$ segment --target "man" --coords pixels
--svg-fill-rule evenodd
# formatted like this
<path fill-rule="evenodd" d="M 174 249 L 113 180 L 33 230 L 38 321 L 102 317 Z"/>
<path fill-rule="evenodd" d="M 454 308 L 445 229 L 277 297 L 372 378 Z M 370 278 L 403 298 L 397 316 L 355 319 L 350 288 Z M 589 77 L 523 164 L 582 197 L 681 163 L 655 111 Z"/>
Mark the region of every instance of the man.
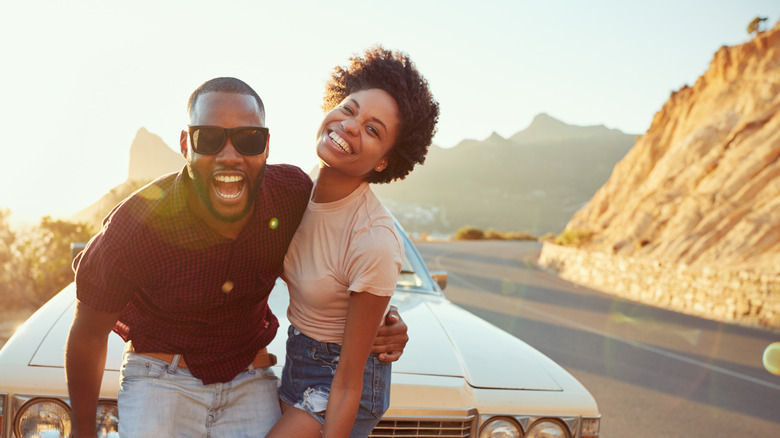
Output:
<path fill-rule="evenodd" d="M 285 252 L 305 209 L 313 183 L 299 168 L 287 165 L 266 165 L 269 139 L 262 100 L 250 86 L 235 78 L 217 78 L 206 82 L 193 93 L 188 103 L 189 127 L 181 133 L 180 146 L 188 165 L 180 173 L 163 176 L 124 200 L 107 217 L 102 228 L 75 262 L 78 304 L 66 346 L 66 369 L 76 437 L 95 436 L 95 412 L 106 355 L 107 336 L 113 328 L 127 343 L 119 389 L 120 435 L 126 438 L 140 436 L 263 436 L 280 416 L 275 377 L 270 368 L 275 358 L 264 349 L 276 332 L 279 323 L 267 306 L 267 297 L 281 271 Z M 407 339 L 404 324 L 393 314 L 394 323 L 380 331 L 375 349 L 389 361 L 398 359 Z"/>

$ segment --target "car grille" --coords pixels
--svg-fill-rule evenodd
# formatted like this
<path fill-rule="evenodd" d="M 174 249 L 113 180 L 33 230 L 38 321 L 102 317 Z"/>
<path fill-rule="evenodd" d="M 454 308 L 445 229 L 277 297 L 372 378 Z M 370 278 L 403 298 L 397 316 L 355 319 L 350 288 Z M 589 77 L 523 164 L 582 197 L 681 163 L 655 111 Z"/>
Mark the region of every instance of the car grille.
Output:
<path fill-rule="evenodd" d="M 369 436 L 377 438 L 382 437 L 395 437 L 416 438 L 439 437 L 458 437 L 467 438 L 472 436 L 472 426 L 475 418 L 436 420 L 426 419 L 412 420 L 408 419 L 400 420 L 383 420 L 377 425 Z"/>

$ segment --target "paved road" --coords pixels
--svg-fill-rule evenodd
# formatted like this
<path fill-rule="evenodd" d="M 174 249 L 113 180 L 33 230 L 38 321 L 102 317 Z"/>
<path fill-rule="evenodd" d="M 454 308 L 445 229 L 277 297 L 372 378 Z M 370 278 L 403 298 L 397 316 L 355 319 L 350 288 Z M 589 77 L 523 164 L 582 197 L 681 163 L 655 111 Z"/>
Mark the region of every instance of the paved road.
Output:
<path fill-rule="evenodd" d="M 772 342 L 780 341 L 780 332 L 729 325 L 639 304 L 570 283 L 532 266 L 540 246 L 534 242 L 479 241 L 475 242 L 419 243 L 418 248 L 431 269 L 449 271 L 449 283 L 445 292 L 449 299 L 532 345 L 563 366 L 584 384 L 594 396 L 602 414 L 602 437 L 780 437 L 780 378 L 767 372 L 762 365 L 763 350 Z"/>

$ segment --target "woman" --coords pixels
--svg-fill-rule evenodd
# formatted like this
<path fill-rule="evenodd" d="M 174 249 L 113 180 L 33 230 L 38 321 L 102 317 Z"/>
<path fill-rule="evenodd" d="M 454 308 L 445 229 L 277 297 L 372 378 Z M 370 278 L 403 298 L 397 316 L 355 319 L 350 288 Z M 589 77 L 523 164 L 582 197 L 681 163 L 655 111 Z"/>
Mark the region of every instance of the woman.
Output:
<path fill-rule="evenodd" d="M 280 389 L 283 415 L 268 436 L 366 437 L 389 406 L 390 364 L 379 361 L 369 350 L 393 293 L 403 258 L 403 244 L 390 215 L 370 189 L 369 183 L 385 183 L 404 178 L 418 162 L 422 164 L 435 131 L 439 110 L 427 84 L 407 55 L 376 47 L 366 51 L 361 57 L 353 57 L 348 67 L 336 67 L 327 83 L 323 107 L 326 114 L 317 132 L 316 149 L 321 164 L 307 210 L 285 258 L 284 275 L 290 290 L 287 356 Z"/>

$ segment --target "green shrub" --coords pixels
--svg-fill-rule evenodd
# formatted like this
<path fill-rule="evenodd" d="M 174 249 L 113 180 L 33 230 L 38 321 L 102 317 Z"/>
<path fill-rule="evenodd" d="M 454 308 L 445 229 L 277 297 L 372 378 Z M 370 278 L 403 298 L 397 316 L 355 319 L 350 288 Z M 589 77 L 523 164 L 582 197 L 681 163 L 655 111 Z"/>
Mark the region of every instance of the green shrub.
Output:
<path fill-rule="evenodd" d="M 472 226 L 463 226 L 456 231 L 454 235 L 454 240 L 479 240 L 484 238 L 484 233 L 482 230 Z"/>
<path fill-rule="evenodd" d="M 504 233 L 505 239 L 510 240 L 537 241 L 538 240 L 536 236 L 526 232 L 508 232 Z"/>
<path fill-rule="evenodd" d="M 478 228 L 471 226 L 464 226 L 457 230 L 453 238 L 455 240 L 480 240 L 484 239 L 491 240 L 524 240 L 537 241 L 536 237 L 526 232 L 507 232 L 490 229 L 485 232 Z"/>
<path fill-rule="evenodd" d="M 483 238 L 485 239 L 492 240 L 504 240 L 505 238 L 504 233 L 499 232 L 492 229 L 488 229 L 484 234 Z"/>
<path fill-rule="evenodd" d="M 485 239 L 496 240 L 516 240 L 535 241 L 538 239 L 529 233 L 525 232 L 516 232 L 510 231 L 506 232 L 489 229 L 484 236 Z"/>
<path fill-rule="evenodd" d="M 27 306 L 39 307 L 61 289 L 73 280 L 72 260 L 70 244 L 74 242 L 87 242 L 93 233 L 90 226 L 85 223 L 76 223 L 48 217 L 42 217 L 39 225 L 17 232 L 10 247 L 10 259 L 7 254 L 0 258 L 0 283 L 8 288 L 4 297 L 8 308 L 19 308 Z"/>
<path fill-rule="evenodd" d="M 567 229 L 555 238 L 554 243 L 559 245 L 579 247 L 590 242 L 594 234 L 592 231 L 577 229 Z"/>

